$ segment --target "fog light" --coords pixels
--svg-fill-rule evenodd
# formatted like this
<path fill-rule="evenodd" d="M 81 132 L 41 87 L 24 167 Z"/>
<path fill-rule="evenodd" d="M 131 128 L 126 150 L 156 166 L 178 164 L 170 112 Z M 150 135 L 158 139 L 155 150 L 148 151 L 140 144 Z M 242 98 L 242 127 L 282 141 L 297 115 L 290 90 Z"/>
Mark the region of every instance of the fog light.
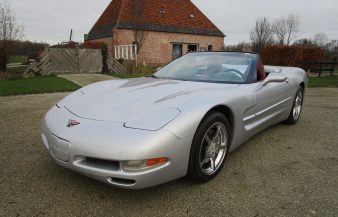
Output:
<path fill-rule="evenodd" d="M 164 163 L 168 162 L 168 159 L 163 157 L 161 158 L 157 158 L 145 160 L 126 161 L 125 160 L 122 164 L 122 167 L 124 171 L 128 171 L 132 172 L 141 171 L 155 166 L 164 164 Z"/>

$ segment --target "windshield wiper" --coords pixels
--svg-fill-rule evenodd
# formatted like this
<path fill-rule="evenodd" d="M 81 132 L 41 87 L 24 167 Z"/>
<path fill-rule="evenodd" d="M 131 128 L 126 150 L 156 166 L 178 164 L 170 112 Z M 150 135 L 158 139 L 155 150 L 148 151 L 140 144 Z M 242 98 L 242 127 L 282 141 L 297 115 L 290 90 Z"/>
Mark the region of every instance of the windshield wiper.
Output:
<path fill-rule="evenodd" d="M 155 75 L 149 75 L 151 76 L 147 76 L 145 77 L 149 77 L 157 79 L 169 79 L 167 78 L 159 77 Z"/>
<path fill-rule="evenodd" d="M 155 75 L 147 75 L 144 77 L 149 77 L 158 79 L 160 78 Z"/>

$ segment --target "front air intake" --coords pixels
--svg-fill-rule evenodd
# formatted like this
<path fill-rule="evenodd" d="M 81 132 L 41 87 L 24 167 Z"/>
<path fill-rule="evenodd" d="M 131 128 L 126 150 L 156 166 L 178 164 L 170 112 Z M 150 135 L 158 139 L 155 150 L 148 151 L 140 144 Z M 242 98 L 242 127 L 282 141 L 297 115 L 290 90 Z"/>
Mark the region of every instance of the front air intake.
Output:
<path fill-rule="evenodd" d="M 120 164 L 118 161 L 106 160 L 94 158 L 87 157 L 77 163 L 78 165 L 95 169 L 107 170 L 108 171 L 118 171 L 120 168 Z"/>
<path fill-rule="evenodd" d="M 135 180 L 125 179 L 118 178 L 112 177 L 111 176 L 108 180 L 109 183 L 122 186 L 131 186 L 135 184 L 136 182 Z"/>

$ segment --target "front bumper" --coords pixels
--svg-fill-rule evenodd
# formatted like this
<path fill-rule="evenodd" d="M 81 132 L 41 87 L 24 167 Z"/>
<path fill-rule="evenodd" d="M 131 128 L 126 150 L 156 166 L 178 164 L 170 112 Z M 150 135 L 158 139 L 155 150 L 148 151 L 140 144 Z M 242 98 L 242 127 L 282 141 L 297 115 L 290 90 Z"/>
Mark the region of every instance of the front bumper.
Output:
<path fill-rule="evenodd" d="M 122 123 L 105 122 L 83 119 L 72 114 L 65 109 L 53 107 L 46 115 L 43 121 L 43 130 L 42 139 L 45 146 L 56 163 L 64 167 L 108 184 L 127 189 L 141 189 L 150 187 L 164 183 L 185 176 L 187 171 L 190 148 L 191 141 L 179 138 L 164 129 L 157 131 L 148 131 L 124 128 Z M 124 171 L 120 162 L 132 160 L 143 160 L 164 157 L 168 158 L 168 162 L 164 164 L 141 171 L 133 172 Z M 69 128 L 66 123 L 70 120 L 76 120 L 80 122 L 80 125 Z"/>

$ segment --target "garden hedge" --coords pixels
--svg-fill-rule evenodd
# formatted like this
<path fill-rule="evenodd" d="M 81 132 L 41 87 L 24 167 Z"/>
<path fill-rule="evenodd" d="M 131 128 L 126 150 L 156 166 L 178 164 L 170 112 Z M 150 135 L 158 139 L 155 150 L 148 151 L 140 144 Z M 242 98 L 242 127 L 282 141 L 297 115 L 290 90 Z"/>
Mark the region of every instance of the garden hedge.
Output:
<path fill-rule="evenodd" d="M 319 62 L 323 61 L 324 57 L 324 51 L 322 48 L 316 47 L 291 46 L 286 46 L 277 45 L 273 46 L 267 46 L 264 50 L 264 56 L 263 60 L 265 65 L 289 66 L 301 67 L 307 70 L 314 68 L 314 69 L 319 67 L 314 64 L 302 64 L 305 62 Z"/>

